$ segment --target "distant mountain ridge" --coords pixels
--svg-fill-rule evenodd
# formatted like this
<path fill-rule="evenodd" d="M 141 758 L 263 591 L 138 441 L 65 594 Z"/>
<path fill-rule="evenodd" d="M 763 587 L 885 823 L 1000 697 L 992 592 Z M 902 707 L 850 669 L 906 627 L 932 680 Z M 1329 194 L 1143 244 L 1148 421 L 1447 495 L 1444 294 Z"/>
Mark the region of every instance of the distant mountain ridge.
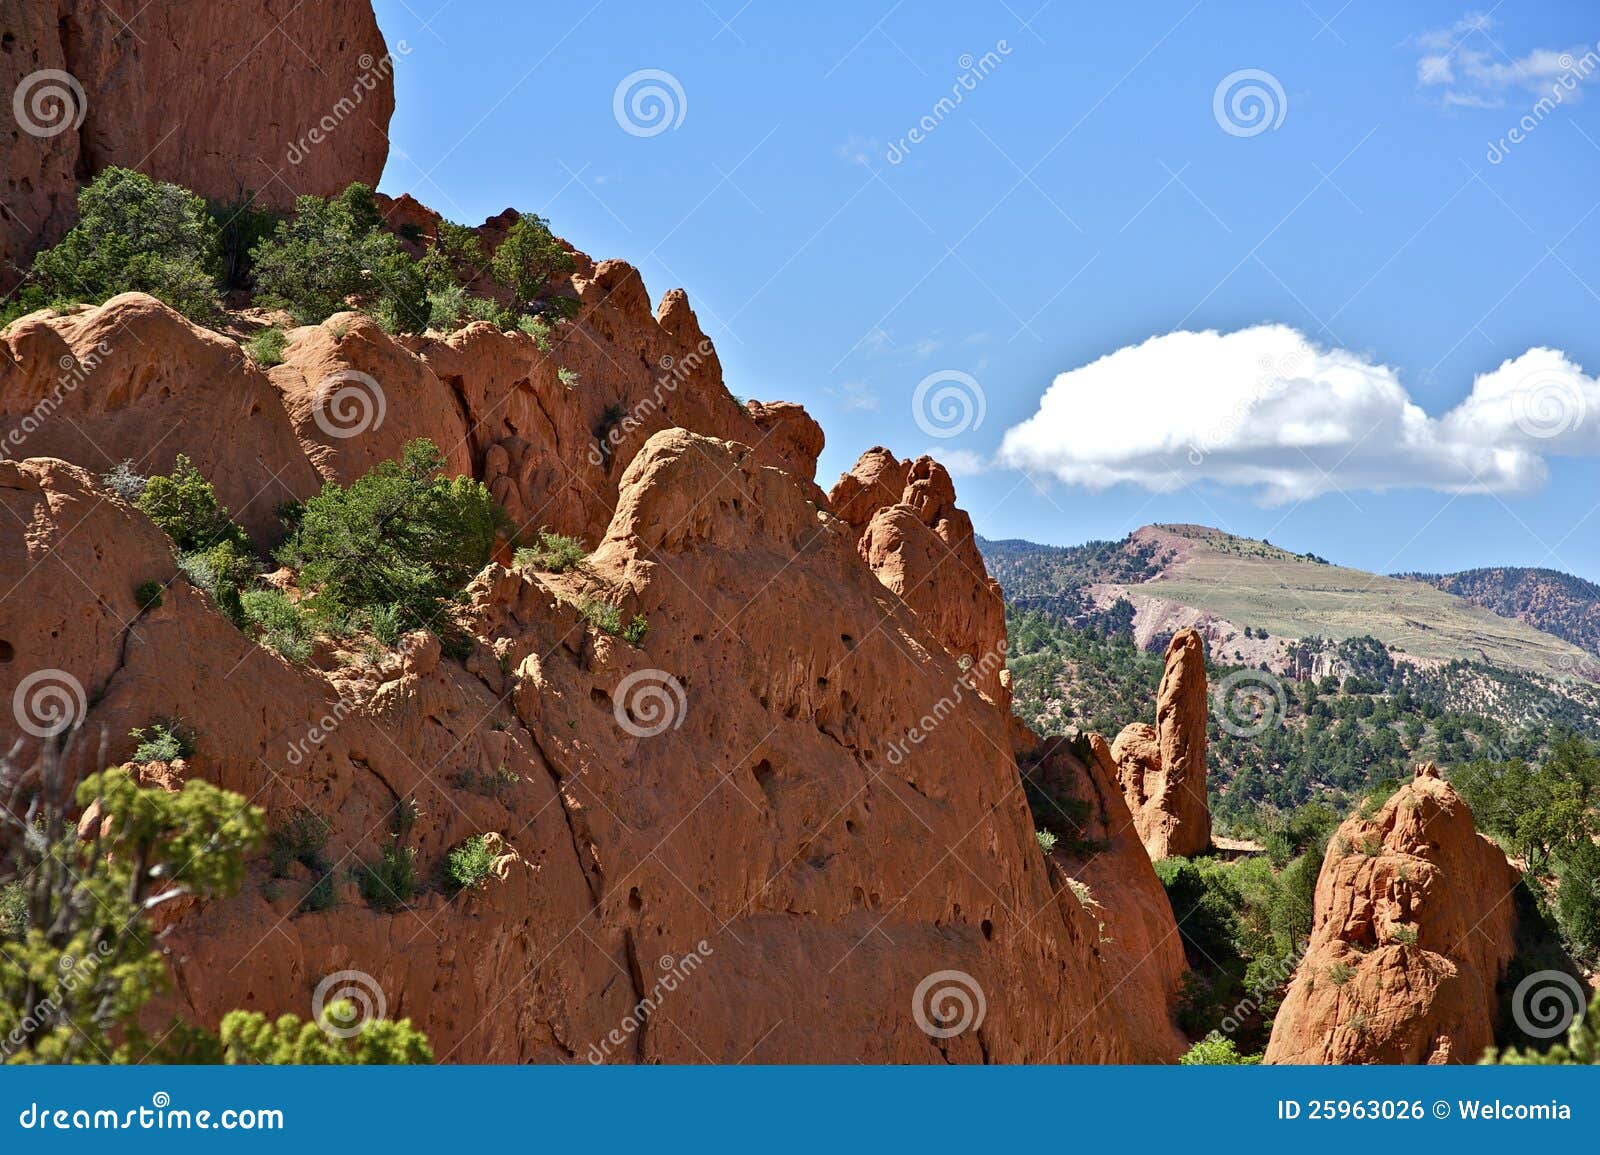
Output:
<path fill-rule="evenodd" d="M 1504 617 L 1513 618 L 1573 644 L 1600 657 L 1600 585 L 1562 571 L 1533 567 L 1485 567 L 1448 574 L 1404 573 L 1396 577 L 1425 583 Z"/>
<path fill-rule="evenodd" d="M 1528 604 L 1541 612 L 1517 614 L 1513 597 L 1489 598 L 1496 586 L 1488 582 L 1481 601 L 1427 580 L 1381 575 L 1336 565 L 1313 553 L 1299 553 L 1197 524 L 1142 526 L 1120 542 L 1096 541 L 1073 547 L 1041 546 L 1019 540 L 977 542 L 1011 606 L 1041 612 L 1071 624 L 1130 628 L 1141 648 L 1159 646 L 1177 628 L 1197 627 L 1219 659 L 1291 673 L 1323 675 L 1333 643 L 1363 635 L 1377 638 L 1400 659 L 1427 665 L 1463 660 L 1553 677 L 1594 676 L 1599 668 L 1579 638 L 1589 636 L 1600 644 L 1600 590 L 1586 582 L 1593 600 L 1585 600 L 1577 586 L 1546 582 Z M 1566 622 L 1567 635 L 1541 628 L 1542 621 Z M 1579 634 L 1580 623 L 1590 623 L 1594 635 Z"/>

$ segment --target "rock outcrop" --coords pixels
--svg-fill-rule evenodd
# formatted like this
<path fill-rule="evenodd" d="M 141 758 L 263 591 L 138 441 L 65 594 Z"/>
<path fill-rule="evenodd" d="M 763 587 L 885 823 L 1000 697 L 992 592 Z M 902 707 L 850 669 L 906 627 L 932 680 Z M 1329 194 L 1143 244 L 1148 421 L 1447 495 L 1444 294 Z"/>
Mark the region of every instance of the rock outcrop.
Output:
<path fill-rule="evenodd" d="M 859 553 L 884 584 L 914 608 L 946 649 L 967 659 L 980 692 L 1009 714 L 1011 697 L 1010 677 L 1006 667 L 1005 607 L 1000 587 L 988 574 L 976 542 L 970 517 L 955 505 L 954 485 L 946 469 L 927 456 L 902 462 L 885 448 L 875 447 L 864 453 L 850 472 L 841 476 L 828 497 L 833 511 L 859 534 Z"/>
<path fill-rule="evenodd" d="M 112 298 L 102 306 L 38 311 L 11 324 L 0 338 L 0 457 L 53 457 L 71 461 L 99 474 L 128 459 L 142 475 L 169 471 L 176 456 L 183 453 L 214 483 L 220 499 L 261 548 L 277 542 L 283 532 L 275 508 L 315 493 L 320 481 L 268 376 L 245 357 L 237 341 L 196 326 L 149 295 L 131 293 Z"/>
<path fill-rule="evenodd" d="M 1514 951 L 1515 917 L 1513 891 L 1520 876 L 1499 848 L 1477 833 L 1468 807 L 1432 764 L 1426 764 L 1371 817 L 1356 814 L 1341 825 L 1329 845 L 1316 890 L 1314 923 L 1309 945 L 1277 1016 L 1266 1057 L 1268 1063 L 1474 1063 L 1493 1041 L 1496 987 Z"/>
<path fill-rule="evenodd" d="M 1111 748 L 1121 786 L 1140 838 L 1152 859 L 1203 854 L 1212 842 L 1207 792 L 1206 735 L 1208 708 L 1204 644 L 1198 632 L 1186 628 L 1175 633 L 1167 647 L 1164 672 L 1157 695 L 1157 724 L 1133 723 L 1122 729 Z"/>
<path fill-rule="evenodd" d="M 1097 951 L 1113 972 L 1123 976 L 1118 995 L 1139 1022 L 1141 1036 L 1165 1039 L 1179 1053 L 1188 1046 L 1172 1020 L 1188 968 L 1170 901 L 1137 834 L 1117 780 L 1117 768 L 1106 740 L 1100 734 L 1071 732 L 1041 740 L 1030 734 L 1018 761 L 1025 782 L 1035 791 L 1047 813 L 1055 806 L 1072 805 L 1072 814 L 1057 812 L 1054 827 L 1066 828 L 1047 858 L 1054 870 L 1060 871 L 1077 900 L 1096 920 L 1101 930 Z"/>
<path fill-rule="evenodd" d="M 253 194 L 265 203 L 288 208 L 298 194 L 330 195 L 355 179 L 375 186 L 388 156 L 387 128 L 394 106 L 393 73 L 406 49 L 386 45 L 367 0 L 240 0 L 150 4 L 139 0 L 2 0 L 0 20 L 6 47 L 0 58 L 0 83 L 24 111 L 0 138 L 0 291 L 9 289 L 33 252 L 54 242 L 73 222 L 76 182 L 110 166 L 132 167 L 216 199 L 231 200 Z M 310 61 L 306 67 L 284 67 L 290 58 Z"/>
<path fill-rule="evenodd" d="M 165 776 L 196 775 L 248 796 L 278 824 L 307 807 L 328 821 L 337 901 L 325 910 L 300 907 L 316 876 L 294 863 L 278 878 L 263 857 L 237 898 L 175 906 L 161 940 L 176 981 L 162 1007 L 211 1026 L 232 1007 L 308 1015 L 317 984 L 340 971 L 363 972 L 391 1016 L 411 1016 L 447 1061 L 1170 1061 L 1179 1051 L 1161 994 L 1173 977 L 1164 952 L 1141 970 L 1132 955 L 1166 931 L 1140 855 L 1132 882 L 1121 879 L 1127 847 L 1063 869 L 1039 852 L 1012 750 L 1013 721 L 972 689 L 995 668 L 961 662 L 980 640 L 1003 658 L 1003 622 L 962 609 L 987 585 L 980 567 L 935 575 L 946 600 L 906 601 L 882 577 L 889 556 L 863 546 L 862 526 L 836 516 L 810 478 L 821 437 L 798 407 L 736 404 L 685 297 L 669 292 L 655 311 L 631 266 L 582 258 L 572 284 L 584 307 L 550 347 L 479 323 L 452 335 L 394 339 L 355 315 L 292 332 L 283 365 L 263 373 L 227 338 L 195 327 L 145 295 L 23 320 L 8 330 L 0 373 L 0 430 L 28 460 L 0 462 L 0 502 L 21 530 L 0 540 L 0 698 L 62 702 L 121 759 L 131 754 L 130 729 L 169 717 L 194 732 L 194 753 Z M 97 479 L 124 456 L 146 473 L 188 453 L 266 548 L 277 531 L 272 505 L 355 475 L 417 435 L 436 438 L 454 467 L 484 479 L 523 525 L 579 535 L 594 550 L 578 570 L 555 576 L 490 564 L 468 590 L 469 646 L 448 655 L 424 632 L 387 647 L 322 638 L 309 662 L 294 665 L 240 632 L 176 568 L 169 540 Z M 947 475 L 927 460 L 903 468 L 891 501 L 864 519 L 924 550 L 971 547 Z M 419 893 L 390 912 L 369 907 L 353 881 L 407 811 Z M 498 838 L 506 873 L 484 889 L 458 893 L 437 881 L 447 852 L 478 833 Z M 576 607 L 596 597 L 650 622 L 638 647 L 594 629 Z M 384 419 L 332 403 L 327 378 L 382 392 Z M 962 1030 L 945 1031 L 951 982 L 977 1000 Z M 1071 885 L 1078 877 L 1123 909 L 1096 911 Z M 134 591 L 148 580 L 168 585 L 159 606 L 142 606 Z M 85 363 L 95 363 L 57 396 L 55 375 Z"/>

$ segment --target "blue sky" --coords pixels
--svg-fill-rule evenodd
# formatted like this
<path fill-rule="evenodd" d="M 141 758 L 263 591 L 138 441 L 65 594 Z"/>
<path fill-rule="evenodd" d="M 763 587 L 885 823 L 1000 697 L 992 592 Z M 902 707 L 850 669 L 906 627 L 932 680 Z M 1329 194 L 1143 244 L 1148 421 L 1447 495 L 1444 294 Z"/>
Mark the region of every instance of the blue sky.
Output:
<path fill-rule="evenodd" d="M 521 4 L 377 0 L 380 23 L 399 59 L 391 155 L 382 186 L 473 224 L 508 206 L 539 212 L 580 249 L 637 264 L 653 296 L 682 285 L 716 342 L 735 394 L 802 401 L 827 429 L 824 486 L 873 443 L 947 459 L 980 533 L 1062 543 L 1119 536 L 1147 521 L 1198 521 L 1377 571 L 1541 564 L 1600 578 L 1600 208 L 1600 55 L 1600 11 L 1579 2 L 1483 6 L 1387 2 L 1073 4 L 1035 0 L 804 5 L 767 2 Z M 647 117 L 613 105 L 623 78 L 645 69 L 667 74 L 668 125 Z M 983 403 L 976 409 L 927 410 L 941 388 Z"/>

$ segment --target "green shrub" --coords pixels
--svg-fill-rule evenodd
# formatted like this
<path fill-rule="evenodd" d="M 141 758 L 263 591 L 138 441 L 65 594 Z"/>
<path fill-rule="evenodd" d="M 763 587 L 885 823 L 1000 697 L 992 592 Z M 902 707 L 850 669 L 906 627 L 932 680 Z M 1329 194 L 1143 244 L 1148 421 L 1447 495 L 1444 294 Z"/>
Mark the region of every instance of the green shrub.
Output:
<path fill-rule="evenodd" d="M 314 811 L 307 807 L 298 807 L 288 813 L 280 824 L 270 827 L 268 833 L 270 866 L 275 877 L 285 877 L 293 864 L 299 862 L 314 872 L 325 873 L 329 867 L 325 855 L 326 844 L 331 834 L 331 825 Z"/>
<path fill-rule="evenodd" d="M 1045 829 L 1036 830 L 1036 840 L 1041 850 L 1048 854 L 1054 850 L 1058 841 L 1058 836 L 1052 831 Z"/>
<path fill-rule="evenodd" d="M 160 581 L 149 580 L 139 584 L 135 590 L 135 599 L 136 605 L 140 611 L 159 608 L 162 604 L 165 587 Z"/>
<path fill-rule="evenodd" d="M 129 734 L 138 743 L 130 758 L 133 763 L 170 762 L 190 756 L 194 751 L 193 736 L 181 723 L 168 720 L 158 720 L 145 727 L 132 729 Z"/>
<path fill-rule="evenodd" d="M 297 907 L 299 913 L 314 913 L 327 910 L 338 904 L 338 894 L 332 873 L 323 873 L 308 889 Z"/>
<path fill-rule="evenodd" d="M 168 533 L 180 552 L 207 550 L 222 543 L 231 543 L 247 554 L 250 548 L 248 537 L 242 529 L 231 521 L 229 511 L 218 503 L 213 486 L 193 465 L 185 454 L 177 454 L 171 474 L 148 478 L 138 499 L 138 505 L 158 527 Z"/>
<path fill-rule="evenodd" d="M 302 663 L 310 657 L 317 632 L 315 616 L 277 589 L 263 589 L 244 592 L 240 597 L 243 620 L 246 628 L 255 634 L 261 642 L 291 662 Z"/>
<path fill-rule="evenodd" d="M 1394 944 L 1405 945 L 1414 945 L 1418 940 L 1418 933 L 1416 928 L 1402 924 L 1396 924 L 1390 929 L 1389 941 Z"/>
<path fill-rule="evenodd" d="M 57 245 L 38 254 L 18 297 L 26 308 L 81 301 L 98 304 L 122 292 L 148 292 L 194 321 L 211 321 L 221 311 L 213 273 L 217 263 L 217 232 L 202 199 L 175 185 L 159 182 L 131 170 L 113 167 L 103 170 L 78 192 L 78 222 Z"/>
<path fill-rule="evenodd" d="M 619 609 L 599 599 L 586 596 L 576 605 L 580 618 L 592 627 L 600 631 L 614 636 L 621 632 L 622 624 Z"/>
<path fill-rule="evenodd" d="M 329 1031 L 324 1024 L 303 1021 L 289 1013 L 274 1021 L 259 1012 L 229 1011 L 220 1024 L 220 1054 L 217 1060 L 230 1065 L 401 1065 L 433 1063 L 434 1056 L 426 1035 L 412 1026 L 411 1020 L 361 1019 L 361 1010 L 348 1001 L 336 1001 L 323 1008 L 324 1020 L 338 1029 Z"/>
<path fill-rule="evenodd" d="M 281 364 L 288 341 L 286 334 L 275 325 L 260 330 L 244 342 L 244 348 L 251 358 L 260 366 L 268 368 Z"/>
<path fill-rule="evenodd" d="M 1560 864 L 1556 909 L 1561 930 L 1575 951 L 1590 956 L 1600 949 L 1600 848 L 1591 842 L 1583 841 L 1573 846 L 1563 854 Z"/>
<path fill-rule="evenodd" d="M 642 615 L 635 615 L 621 631 L 619 636 L 631 645 L 636 646 L 641 645 L 649 630 L 649 623 Z"/>
<path fill-rule="evenodd" d="M 297 198 L 294 212 L 252 249 L 258 303 L 287 309 L 298 324 L 315 324 L 346 308 L 349 297 L 375 303 L 385 297 L 391 282 L 395 287 L 389 299 L 393 313 L 409 312 L 413 317 L 425 313 L 425 302 L 416 296 L 416 287 L 406 269 L 414 264 L 394 236 L 383 231 L 371 189 L 356 182 L 331 199 L 308 195 Z"/>
<path fill-rule="evenodd" d="M 519 775 L 502 764 L 495 771 L 481 773 L 471 769 L 450 775 L 446 780 L 453 786 L 502 801 L 506 791 L 521 780 Z"/>
<path fill-rule="evenodd" d="M 517 328 L 533 339 L 538 349 L 542 352 L 548 353 L 552 346 L 550 338 L 551 329 L 550 325 L 544 318 L 536 315 L 525 314 L 517 319 Z"/>
<path fill-rule="evenodd" d="M 28 926 L 27 889 L 20 880 L 0 884 L 0 939 L 20 938 Z"/>
<path fill-rule="evenodd" d="M 230 202 L 208 201 L 207 211 L 217 230 L 218 246 L 218 277 L 224 289 L 249 289 L 253 283 L 252 250 L 275 229 L 283 217 L 282 213 L 262 205 L 251 195 Z"/>
<path fill-rule="evenodd" d="M 405 445 L 401 462 L 384 461 L 348 487 L 329 482 L 318 495 L 304 502 L 298 529 L 279 553 L 280 560 L 298 570 L 302 581 L 317 589 L 316 599 L 320 606 L 342 611 L 391 606 L 404 624 L 435 627 L 443 600 L 455 596 L 488 561 L 497 535 L 509 522 L 484 485 L 469 478 L 442 478 L 443 456 L 431 442 L 420 440 Z"/>
<path fill-rule="evenodd" d="M 580 380 L 579 375 L 573 370 L 564 366 L 557 369 L 557 375 L 558 379 L 563 386 L 569 389 L 575 388 Z"/>
<path fill-rule="evenodd" d="M 385 911 L 393 911 L 401 908 L 416 895 L 416 883 L 414 863 L 415 851 L 402 845 L 398 836 L 393 836 L 385 845 L 376 862 L 360 864 L 356 872 L 359 889 L 363 899 L 376 908 Z"/>
<path fill-rule="evenodd" d="M 587 554 L 583 542 L 576 537 L 554 533 L 541 529 L 538 534 L 534 545 L 520 548 L 515 552 L 514 565 L 542 572 L 563 573 L 577 568 Z"/>
<path fill-rule="evenodd" d="M 369 607 L 364 613 L 367 625 L 376 640 L 383 645 L 392 647 L 397 644 L 403 631 L 403 625 L 399 607 L 395 605 Z"/>
<path fill-rule="evenodd" d="M 463 890 L 483 887 L 492 871 L 495 856 L 486 835 L 480 834 L 470 838 L 448 854 L 446 862 L 446 872 L 449 879 L 457 888 Z"/>
<path fill-rule="evenodd" d="M 569 298 L 547 295 L 547 288 L 554 278 L 570 274 L 575 266 L 572 254 L 553 236 L 546 221 L 534 214 L 524 214 L 513 224 L 495 252 L 491 264 L 495 279 L 513 293 L 511 312 L 516 315 L 528 314 L 558 317 L 575 315 L 577 303 Z"/>
<path fill-rule="evenodd" d="M 1354 969 L 1345 964 L 1336 962 L 1328 969 L 1328 978 L 1337 987 L 1343 987 L 1355 974 Z"/>
<path fill-rule="evenodd" d="M 1262 1054 L 1247 1055 L 1241 1054 L 1233 1040 L 1217 1031 L 1213 1031 L 1190 1048 L 1179 1060 L 1180 1065 L 1254 1065 L 1262 1062 Z"/>

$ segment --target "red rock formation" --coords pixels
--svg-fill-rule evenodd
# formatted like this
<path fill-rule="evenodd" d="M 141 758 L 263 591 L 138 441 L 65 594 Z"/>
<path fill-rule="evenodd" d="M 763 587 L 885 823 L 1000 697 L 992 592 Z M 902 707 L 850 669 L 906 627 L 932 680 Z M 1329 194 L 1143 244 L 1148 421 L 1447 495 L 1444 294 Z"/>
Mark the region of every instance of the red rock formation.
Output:
<path fill-rule="evenodd" d="M 903 463 L 884 447 L 868 449 L 850 472 L 841 476 L 827 499 L 837 515 L 859 533 L 859 553 L 883 583 L 914 608 L 946 650 L 968 661 L 979 691 L 1009 714 L 1011 697 L 1009 673 L 1005 668 L 1006 642 L 1004 603 L 999 585 L 989 576 L 975 542 L 970 517 L 955 505 L 954 485 L 946 469 L 927 456 Z"/>
<path fill-rule="evenodd" d="M 1071 732 L 1041 740 L 1032 735 L 1018 762 L 1023 776 L 1043 798 L 1076 800 L 1088 815 L 1073 838 L 1062 838 L 1046 857 L 1076 899 L 1097 921 L 1101 929 L 1097 951 L 1112 972 L 1123 976 L 1118 995 L 1145 1038 L 1166 1038 L 1176 1052 L 1188 1046 L 1172 1020 L 1183 978 L 1188 969 L 1170 901 L 1137 834 L 1117 781 L 1117 768 L 1105 739 L 1100 734 Z M 1061 825 L 1074 825 L 1064 813 Z"/>
<path fill-rule="evenodd" d="M 274 509 L 287 500 L 307 497 L 318 490 L 319 481 L 267 376 L 244 356 L 237 342 L 194 325 L 152 297 L 125 293 L 100 306 L 36 312 L 12 324 L 0 338 L 0 457 L 62 457 L 100 474 L 126 459 L 143 475 L 169 471 L 176 455 L 183 452 L 215 485 L 221 500 L 261 546 L 276 542 L 283 531 Z"/>
<path fill-rule="evenodd" d="M 0 212 L 0 268 L 11 274 L 0 289 L 14 284 L 13 264 L 25 267 L 32 253 L 56 240 L 73 221 L 76 180 L 110 166 L 132 167 L 220 200 L 255 192 L 263 202 L 287 208 L 298 194 L 331 195 L 355 179 L 376 185 L 387 156 L 387 127 L 394 107 L 393 74 L 404 47 L 389 52 L 366 0 L 238 0 L 159 5 L 133 0 L 9 0 L 0 7 L 8 48 L 0 57 L 0 84 L 13 95 L 24 82 L 31 122 L 0 135 L 4 212 Z M 307 67 L 285 67 L 285 59 L 308 60 Z"/>
<path fill-rule="evenodd" d="M 1156 726 L 1137 722 L 1124 728 L 1111 748 L 1127 803 L 1140 836 L 1152 859 L 1203 854 L 1211 843 L 1206 774 L 1206 733 L 1208 706 L 1204 645 L 1198 633 L 1187 628 L 1174 634 L 1166 651 L 1165 668 L 1158 693 Z"/>
<path fill-rule="evenodd" d="M 1497 846 L 1477 833 L 1468 807 L 1431 763 L 1417 767 L 1413 782 L 1399 790 L 1371 818 L 1357 814 L 1342 824 L 1329 845 L 1316 890 L 1314 924 L 1310 942 L 1275 1021 L 1265 1060 L 1270 1063 L 1473 1063 L 1492 1042 L 1497 984 L 1514 950 L 1514 888 L 1520 876 Z"/>
<path fill-rule="evenodd" d="M 296 913 L 310 876 L 270 880 L 259 863 L 239 898 L 195 905 L 163 937 L 177 980 L 171 1008 L 212 1024 L 230 1006 L 305 1013 L 317 982 L 341 969 L 370 973 L 392 1014 L 412 1016 L 450 1061 L 611 1060 L 1119 1061 L 1173 1057 L 1171 1031 L 1151 1032 L 1149 1009 L 1114 996 L 1121 981 L 1092 913 L 1052 881 L 1034 840 L 1000 713 L 971 696 L 899 761 L 887 755 L 962 675 L 910 610 L 861 564 L 850 529 L 817 510 L 803 483 L 733 444 L 672 429 L 653 436 L 623 476 L 617 513 L 585 571 L 556 577 L 488 568 L 471 587 L 476 645 L 464 662 L 443 658 L 436 643 L 375 656 L 334 652 L 323 669 L 293 666 L 245 638 L 180 578 L 157 609 L 136 610 L 134 585 L 173 572 L 166 539 L 78 468 L 50 460 L 0 464 L 0 499 L 29 533 L 0 539 L 0 574 L 17 605 L 50 607 L 48 617 L 6 615 L 0 691 L 10 701 L 23 675 L 48 663 L 84 685 L 88 727 L 118 736 L 158 715 L 181 716 L 198 737 L 186 770 L 248 795 L 275 816 L 310 805 L 335 825 L 329 851 L 342 868 L 376 855 L 397 800 L 413 798 L 422 814 L 410 836 L 424 892 L 398 914 L 376 913 L 347 884 L 332 910 Z M 919 1028 L 911 997 L 926 976 L 957 970 L 987 994 L 984 1022 L 947 1039 Z M 429 884 L 449 848 L 482 831 L 498 832 L 520 860 L 501 883 L 455 898 Z M 642 649 L 584 627 L 572 603 L 592 590 L 648 616 L 652 628 Z M 665 996 L 655 984 L 691 956 L 696 972 Z M 659 999 L 641 1027 L 607 1041 L 647 997 Z M 471 774 L 509 782 L 500 792 L 473 790 Z"/>

